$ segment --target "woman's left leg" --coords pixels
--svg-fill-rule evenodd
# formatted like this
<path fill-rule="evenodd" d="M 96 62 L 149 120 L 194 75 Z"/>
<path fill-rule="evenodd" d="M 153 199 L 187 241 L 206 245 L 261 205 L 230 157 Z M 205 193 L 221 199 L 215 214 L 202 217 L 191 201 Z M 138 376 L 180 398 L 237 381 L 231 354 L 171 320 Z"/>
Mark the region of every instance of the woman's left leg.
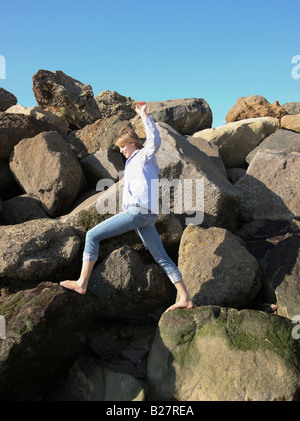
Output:
<path fill-rule="evenodd" d="M 179 295 L 179 300 L 173 305 L 168 308 L 166 312 L 173 310 L 177 308 L 190 308 L 194 307 L 193 302 L 187 291 L 186 287 L 182 279 L 182 275 L 177 266 L 171 259 L 166 252 L 164 248 L 163 244 L 157 231 L 154 225 L 147 227 L 142 227 L 137 230 L 145 246 L 149 251 L 152 255 L 155 261 L 160 265 L 171 281 L 175 286 Z"/>

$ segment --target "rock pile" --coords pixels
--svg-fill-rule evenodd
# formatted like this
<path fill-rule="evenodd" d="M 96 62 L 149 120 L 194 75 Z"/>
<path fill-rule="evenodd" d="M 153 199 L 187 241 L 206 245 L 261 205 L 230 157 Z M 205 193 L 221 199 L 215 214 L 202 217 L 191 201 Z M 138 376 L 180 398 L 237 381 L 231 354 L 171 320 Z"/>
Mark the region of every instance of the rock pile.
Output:
<path fill-rule="evenodd" d="M 269 104 L 265 98 L 257 95 L 239 99 L 226 116 L 227 124 L 212 129 L 212 110 L 203 98 L 149 102 L 149 112 L 157 123 L 163 143 L 156 157 L 161 170 L 160 213 L 156 226 L 168 253 L 178 264 L 195 305 L 194 309 L 162 313 L 176 298 L 174 287 L 143 246 L 135 231 L 102 242 L 87 294 L 83 296 L 61 288 L 59 281 L 78 277 L 86 231 L 119 209 L 123 181 L 120 176 L 125 164 L 113 142 L 124 127 L 133 127 L 142 140 L 145 136 L 140 118 L 134 113 L 136 101 L 115 92 L 104 91 L 95 97 L 91 87 L 59 71 L 40 70 L 33 77 L 33 90 L 38 106 L 25 109 L 12 94 L 0 88 L 0 314 L 5 321 L 5 336 L 0 328 L 0 400 L 182 400 L 298 400 L 300 391 L 300 327 L 293 322 L 300 319 L 300 222 L 300 200 L 299 194 L 300 158 L 299 103 Z"/>

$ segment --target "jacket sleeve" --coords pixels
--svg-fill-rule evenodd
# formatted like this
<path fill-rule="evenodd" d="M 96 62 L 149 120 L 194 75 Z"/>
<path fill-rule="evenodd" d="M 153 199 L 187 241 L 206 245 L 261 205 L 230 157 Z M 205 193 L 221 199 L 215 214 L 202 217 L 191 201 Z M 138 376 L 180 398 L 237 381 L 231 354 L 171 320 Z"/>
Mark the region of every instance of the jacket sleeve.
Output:
<path fill-rule="evenodd" d="M 158 151 L 159 148 L 161 143 L 161 140 L 159 132 L 156 126 L 152 117 L 151 116 L 147 118 L 142 118 L 146 134 L 146 141 L 144 145 L 144 147 L 141 152 L 142 154 L 142 162 L 146 162 L 153 158 Z"/>

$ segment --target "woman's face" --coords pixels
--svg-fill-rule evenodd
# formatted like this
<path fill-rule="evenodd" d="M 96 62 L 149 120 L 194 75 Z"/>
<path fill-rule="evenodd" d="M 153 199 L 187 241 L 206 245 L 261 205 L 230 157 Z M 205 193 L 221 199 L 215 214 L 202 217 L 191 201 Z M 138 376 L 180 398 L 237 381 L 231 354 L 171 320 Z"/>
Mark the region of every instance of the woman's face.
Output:
<path fill-rule="evenodd" d="M 120 148 L 120 153 L 122 153 L 125 157 L 127 160 L 137 148 L 136 148 L 135 144 L 131 143 L 128 143 L 121 147 Z"/>

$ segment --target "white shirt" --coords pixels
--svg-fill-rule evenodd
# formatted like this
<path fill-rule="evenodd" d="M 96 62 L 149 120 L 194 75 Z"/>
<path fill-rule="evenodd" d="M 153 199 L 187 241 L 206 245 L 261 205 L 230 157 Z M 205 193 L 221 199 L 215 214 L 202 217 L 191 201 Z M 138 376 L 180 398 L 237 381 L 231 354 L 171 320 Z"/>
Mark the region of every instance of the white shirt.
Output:
<path fill-rule="evenodd" d="M 155 155 L 160 147 L 161 141 L 160 135 L 152 117 L 147 118 L 142 118 L 146 134 L 146 140 L 144 148 L 134 151 L 132 155 L 128 158 L 125 165 L 124 178 L 123 201 L 122 207 L 124 210 L 128 208 L 128 206 L 133 205 L 148 209 L 153 213 L 158 214 L 159 210 L 158 199 L 159 201 L 159 168 L 156 161 Z"/>

